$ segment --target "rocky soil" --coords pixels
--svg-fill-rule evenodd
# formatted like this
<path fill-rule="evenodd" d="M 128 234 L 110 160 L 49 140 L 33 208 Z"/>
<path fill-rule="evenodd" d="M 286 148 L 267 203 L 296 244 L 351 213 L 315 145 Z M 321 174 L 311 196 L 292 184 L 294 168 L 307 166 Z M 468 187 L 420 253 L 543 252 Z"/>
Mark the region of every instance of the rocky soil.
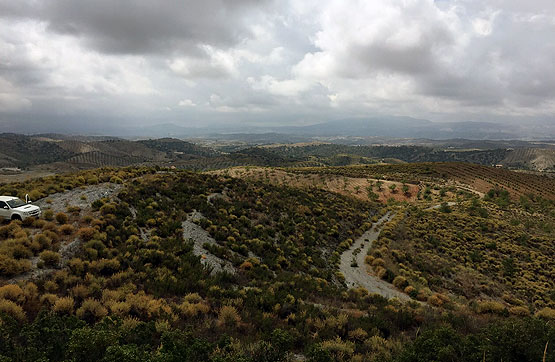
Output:
<path fill-rule="evenodd" d="M 231 262 L 222 259 L 212 254 L 203 247 L 204 244 L 217 244 L 217 241 L 210 236 L 208 232 L 194 222 L 204 217 L 201 213 L 195 211 L 188 215 L 187 220 L 182 223 L 183 233 L 184 240 L 192 240 L 194 244 L 193 249 L 194 254 L 201 257 L 201 262 L 211 268 L 213 274 L 221 271 L 225 271 L 232 274 L 236 274 L 236 270 Z"/>
<path fill-rule="evenodd" d="M 351 288 L 358 287 L 362 287 L 366 289 L 371 293 L 376 293 L 387 298 L 397 298 L 403 301 L 408 301 L 412 300 L 409 296 L 396 289 L 394 286 L 372 274 L 364 260 L 366 255 L 372 244 L 377 238 L 380 232 L 380 228 L 372 227 L 354 242 L 352 246 L 341 255 L 340 268 L 340 272 L 344 275 L 347 286 Z M 375 225 L 383 225 L 392 219 L 394 215 L 388 213 L 379 220 Z M 353 261 L 356 261 L 356 266 L 354 266 Z"/>
<path fill-rule="evenodd" d="M 109 183 L 104 183 L 97 185 L 92 185 L 74 189 L 63 192 L 50 195 L 32 203 L 38 206 L 44 211 L 46 209 L 51 209 L 54 213 L 66 211 L 68 206 L 76 206 L 83 210 L 90 210 L 92 202 L 99 199 L 117 194 L 123 187 L 121 184 Z"/>

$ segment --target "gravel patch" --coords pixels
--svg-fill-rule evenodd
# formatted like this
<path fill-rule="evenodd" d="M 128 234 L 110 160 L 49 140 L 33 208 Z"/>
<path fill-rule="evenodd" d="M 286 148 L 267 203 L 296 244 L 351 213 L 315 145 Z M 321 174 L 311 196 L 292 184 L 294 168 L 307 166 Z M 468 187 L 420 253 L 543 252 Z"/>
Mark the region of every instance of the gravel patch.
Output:
<path fill-rule="evenodd" d="M 91 203 L 104 197 L 108 197 L 119 192 L 124 185 L 112 183 L 104 183 L 97 185 L 92 185 L 50 195 L 32 203 L 38 206 L 43 210 L 50 209 L 55 213 L 62 212 L 66 212 L 68 206 L 76 206 L 83 210 L 89 210 L 91 207 Z"/>
<path fill-rule="evenodd" d="M 195 211 L 188 215 L 187 220 L 182 223 L 183 232 L 183 236 L 185 240 L 191 239 L 194 242 L 193 249 L 194 254 L 200 256 L 202 263 L 212 268 L 211 275 L 223 271 L 225 271 L 231 274 L 235 274 L 236 270 L 232 263 L 226 260 L 224 260 L 212 254 L 203 247 L 204 244 L 217 244 L 217 241 L 210 236 L 208 232 L 198 225 L 193 222 L 203 218 L 201 213 Z"/>
<path fill-rule="evenodd" d="M 412 299 L 407 295 L 398 290 L 393 286 L 385 281 L 373 275 L 369 272 L 369 268 L 365 263 L 364 259 L 373 242 L 376 240 L 380 232 L 380 228 L 374 227 L 366 231 L 362 236 L 355 240 L 352 246 L 341 255 L 340 268 L 341 273 L 344 275 L 346 284 L 349 288 L 362 287 L 366 289 L 371 293 L 376 293 L 388 299 L 397 298 L 403 301 L 411 301 Z M 375 225 L 382 225 L 388 222 L 393 218 L 393 214 L 388 213 L 379 220 Z M 357 266 L 352 266 L 353 258 L 356 262 Z"/>

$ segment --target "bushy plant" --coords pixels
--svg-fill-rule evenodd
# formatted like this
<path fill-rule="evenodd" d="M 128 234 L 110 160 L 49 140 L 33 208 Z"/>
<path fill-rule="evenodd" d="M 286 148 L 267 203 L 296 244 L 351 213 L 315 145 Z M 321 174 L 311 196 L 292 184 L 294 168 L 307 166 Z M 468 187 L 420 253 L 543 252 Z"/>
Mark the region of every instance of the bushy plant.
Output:
<path fill-rule="evenodd" d="M 62 314 L 72 314 L 74 306 L 74 302 L 73 298 L 69 297 L 63 297 L 58 299 L 57 299 L 52 308 L 52 309 L 55 313 Z"/>
<path fill-rule="evenodd" d="M 59 263 L 61 258 L 59 253 L 50 250 L 46 250 L 40 253 L 40 259 L 44 261 L 45 265 L 52 267 L 56 267 Z"/>

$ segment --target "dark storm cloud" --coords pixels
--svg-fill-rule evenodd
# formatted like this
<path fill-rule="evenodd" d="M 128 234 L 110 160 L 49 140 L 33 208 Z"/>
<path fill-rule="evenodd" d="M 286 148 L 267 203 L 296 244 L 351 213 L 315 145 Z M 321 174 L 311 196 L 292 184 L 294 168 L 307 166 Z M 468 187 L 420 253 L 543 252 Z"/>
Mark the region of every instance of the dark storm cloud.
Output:
<path fill-rule="evenodd" d="M 305 122 L 372 114 L 393 114 L 425 118 L 457 120 L 472 119 L 501 121 L 513 117 L 551 117 L 555 112 L 555 10 L 552 0 L 371 0 L 208 0 L 202 1 L 144 0 L 0 0 L 0 126 L 32 124 L 36 128 L 74 123 L 78 128 L 90 122 L 107 129 L 115 122 L 136 125 L 170 122 L 202 124 L 213 121 L 276 123 L 282 121 Z"/>
<path fill-rule="evenodd" d="M 59 33 L 71 35 L 82 38 L 88 45 L 102 52 L 136 54 L 164 52 L 196 52 L 196 44 L 209 44 L 217 46 L 230 46 L 251 35 L 247 17 L 270 3 L 270 1 L 244 0 L 206 0 L 200 1 L 190 0 L 186 1 L 172 0 L 159 1 L 153 0 L 109 0 L 77 1 L 73 0 L 23 1 L 3 0 L 0 4 L 0 12 L 7 15 L 37 19 L 48 23 L 48 29 Z"/>

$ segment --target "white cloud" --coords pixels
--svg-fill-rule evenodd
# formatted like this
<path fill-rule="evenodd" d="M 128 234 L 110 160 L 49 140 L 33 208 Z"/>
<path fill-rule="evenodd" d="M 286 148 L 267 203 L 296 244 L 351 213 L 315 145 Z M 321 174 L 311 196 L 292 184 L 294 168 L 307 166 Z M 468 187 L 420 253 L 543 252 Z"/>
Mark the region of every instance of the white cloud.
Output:
<path fill-rule="evenodd" d="M 178 105 L 182 107 L 193 107 L 197 105 L 191 100 L 189 99 L 184 99 L 180 101 L 179 101 Z"/>
<path fill-rule="evenodd" d="M 257 80 L 251 77 L 246 80 L 254 90 L 263 90 L 269 92 L 270 94 L 287 97 L 292 97 L 296 96 L 300 93 L 308 91 L 313 85 L 310 81 L 302 79 L 278 80 L 269 75 L 264 75 Z"/>

